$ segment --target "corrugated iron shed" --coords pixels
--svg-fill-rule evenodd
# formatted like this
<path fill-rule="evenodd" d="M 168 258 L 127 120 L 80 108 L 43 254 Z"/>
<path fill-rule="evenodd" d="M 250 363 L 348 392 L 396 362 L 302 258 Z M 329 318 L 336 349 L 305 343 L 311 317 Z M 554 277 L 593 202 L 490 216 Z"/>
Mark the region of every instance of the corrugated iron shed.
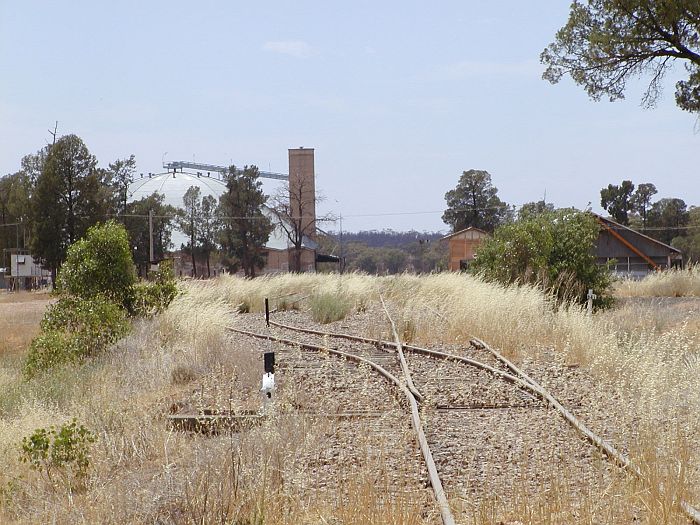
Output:
<path fill-rule="evenodd" d="M 613 268 L 614 272 L 634 277 L 640 277 L 651 271 L 667 269 L 682 265 L 682 252 L 678 249 L 650 237 L 633 229 L 618 223 L 608 218 L 593 214 L 601 227 L 595 250 L 598 264 L 605 264 L 614 259 L 616 264 Z"/>

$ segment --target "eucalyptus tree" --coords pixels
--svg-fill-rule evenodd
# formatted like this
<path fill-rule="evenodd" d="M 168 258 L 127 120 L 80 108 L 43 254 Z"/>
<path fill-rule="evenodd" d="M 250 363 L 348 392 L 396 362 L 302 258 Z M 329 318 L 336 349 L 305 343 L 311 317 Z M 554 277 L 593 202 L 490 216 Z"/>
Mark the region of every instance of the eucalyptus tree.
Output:
<path fill-rule="evenodd" d="M 612 101 L 624 98 L 628 81 L 637 77 L 645 77 L 649 79 L 642 101 L 645 106 L 653 106 L 661 93 L 664 76 L 670 71 L 674 62 L 680 62 L 685 67 L 673 69 L 686 77 L 676 82 L 675 102 L 681 109 L 696 113 L 700 112 L 700 2 L 696 0 L 576 0 L 572 3 L 568 21 L 557 33 L 553 42 L 541 53 L 540 60 L 546 67 L 543 78 L 555 84 L 567 74 L 595 100 L 607 97 Z"/>

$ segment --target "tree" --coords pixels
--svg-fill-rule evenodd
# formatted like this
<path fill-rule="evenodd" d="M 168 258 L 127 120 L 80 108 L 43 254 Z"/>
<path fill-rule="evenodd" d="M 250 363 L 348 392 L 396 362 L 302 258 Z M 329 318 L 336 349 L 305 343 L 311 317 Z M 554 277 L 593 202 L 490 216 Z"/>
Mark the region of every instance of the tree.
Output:
<path fill-rule="evenodd" d="M 676 235 L 672 240 L 671 244 L 682 251 L 684 259 L 687 262 L 696 264 L 700 263 L 700 207 L 693 206 L 688 211 L 688 235 Z"/>
<path fill-rule="evenodd" d="M 607 96 L 612 101 L 623 98 L 627 82 L 633 78 L 648 75 L 650 79 L 642 100 L 645 107 L 653 106 L 660 95 L 662 82 L 665 74 L 676 60 L 682 61 L 688 74 L 687 79 L 676 83 L 676 102 L 679 107 L 690 112 L 700 112 L 700 4 L 695 0 L 573 0 L 567 24 L 557 32 L 555 39 L 541 54 L 540 60 L 546 67 L 543 78 L 555 84 L 567 73 L 595 101 Z"/>
<path fill-rule="evenodd" d="M 542 213 L 551 212 L 555 210 L 555 206 L 551 203 L 547 203 L 543 200 L 534 202 L 530 202 L 523 204 L 518 212 L 518 217 L 522 219 L 523 218 L 530 217 L 542 214 Z"/>
<path fill-rule="evenodd" d="M 192 269 L 192 276 L 197 277 L 195 252 L 196 252 L 201 231 L 201 192 L 199 187 L 195 186 L 191 186 L 185 193 L 183 197 L 183 207 L 179 210 L 177 222 L 179 230 L 190 238 L 185 250 L 191 255 Z"/>
<path fill-rule="evenodd" d="M 36 179 L 36 184 L 32 197 L 32 253 L 45 267 L 51 270 L 54 275 L 65 258 L 67 248 L 82 236 L 89 227 L 100 221 L 105 219 L 109 205 L 101 172 L 96 169 L 96 159 L 89 151 L 81 139 L 75 135 L 68 135 L 58 139 L 54 145 L 50 147 Z"/>
<path fill-rule="evenodd" d="M 600 192 L 601 198 L 601 205 L 610 215 L 616 222 L 625 225 L 629 224 L 629 220 L 628 213 L 633 210 L 632 200 L 632 196 L 634 189 L 634 184 L 630 181 L 624 180 L 620 186 L 609 184 L 607 188 L 603 188 Z"/>
<path fill-rule="evenodd" d="M 245 166 L 242 171 L 230 165 L 226 181 L 227 190 L 219 199 L 220 242 L 223 250 L 229 259 L 229 266 L 232 271 L 236 271 L 240 265 L 247 277 L 255 277 L 256 270 L 265 266 L 264 247 L 274 227 L 268 217 L 263 214 L 262 209 L 268 199 L 262 192 L 262 184 L 259 179 L 259 169 L 255 166 Z"/>
<path fill-rule="evenodd" d="M 630 202 L 632 209 L 638 213 L 642 220 L 642 227 L 646 229 L 648 216 L 648 212 L 651 206 L 651 199 L 657 192 L 655 185 L 650 183 L 643 183 L 638 185 L 637 189 L 632 196 Z"/>
<path fill-rule="evenodd" d="M 478 250 L 471 269 L 488 279 L 506 284 L 515 283 L 529 283 L 538 285 L 557 296 L 561 300 L 576 300 L 581 303 L 585 300 L 587 289 L 593 289 L 598 296 L 598 304 L 604 303 L 611 283 L 611 277 L 606 267 L 597 265 L 594 249 L 599 233 L 599 226 L 591 214 L 571 209 L 561 209 L 556 211 L 525 217 L 496 229 L 493 236 L 485 241 Z"/>
<path fill-rule="evenodd" d="M 32 187 L 36 186 L 37 181 L 43 170 L 49 150 L 51 146 L 46 146 L 35 153 L 37 154 L 30 154 L 23 157 L 21 161 L 21 172 L 29 178 Z"/>
<path fill-rule="evenodd" d="M 378 270 L 379 264 L 377 249 L 369 248 L 364 248 L 354 260 L 352 265 L 353 267 L 369 274 L 376 274 Z"/>
<path fill-rule="evenodd" d="M 272 210 L 278 220 L 277 225 L 281 228 L 292 247 L 292 255 L 289 265 L 290 271 L 297 273 L 302 271 L 302 254 L 305 241 L 309 238 L 315 236 L 318 223 L 334 221 L 332 214 L 328 214 L 318 217 L 315 212 L 316 204 L 321 200 L 310 190 L 308 181 L 302 178 L 294 185 L 286 184 L 280 187 L 278 191 L 273 197 Z"/>
<path fill-rule="evenodd" d="M 406 252 L 397 248 L 387 248 L 380 251 L 381 258 L 388 274 L 396 274 L 405 270 L 408 259 L 408 256 Z"/>
<path fill-rule="evenodd" d="M 663 198 L 653 204 L 649 213 L 649 225 L 656 229 L 649 232 L 650 235 L 664 243 L 670 244 L 673 239 L 683 233 L 683 228 L 689 223 L 689 215 L 686 204 L 682 199 L 674 198 Z"/>
<path fill-rule="evenodd" d="M 116 203 L 115 207 L 117 215 L 123 215 L 127 209 L 128 193 L 128 188 L 134 181 L 134 176 L 136 169 L 136 162 L 133 154 L 127 159 L 118 159 L 114 162 L 109 164 L 107 172 L 108 180 L 114 190 Z"/>
<path fill-rule="evenodd" d="M 164 203 L 165 196 L 156 192 L 139 200 L 128 203 L 126 209 L 126 215 L 122 220 L 128 233 L 134 261 L 141 276 L 146 277 L 150 264 L 150 246 L 148 216 L 149 211 L 153 211 L 153 237 L 154 257 L 157 262 L 163 260 L 166 252 L 170 249 L 171 245 L 172 216 L 177 215 L 177 210 L 173 207 Z"/>
<path fill-rule="evenodd" d="M 26 227 L 29 223 L 30 215 L 30 203 L 31 185 L 29 177 L 20 172 L 0 178 L 0 250 L 12 248 L 25 248 Z M 0 261 L 0 266 L 5 266 L 5 261 Z"/>
<path fill-rule="evenodd" d="M 497 195 L 497 188 L 492 185 L 490 174 L 486 171 L 472 169 L 463 172 L 455 189 L 448 191 L 445 195 L 447 208 L 442 217 L 443 222 L 451 226 L 453 233 L 471 226 L 491 232 L 510 217 L 511 212 L 509 208 Z"/>
<path fill-rule="evenodd" d="M 201 250 L 205 257 L 207 265 L 207 276 L 211 278 L 210 261 L 211 253 L 216 249 L 217 243 L 219 224 L 217 213 L 217 203 L 216 198 L 210 195 L 205 195 L 202 200 L 201 211 L 201 221 L 199 242 Z"/>

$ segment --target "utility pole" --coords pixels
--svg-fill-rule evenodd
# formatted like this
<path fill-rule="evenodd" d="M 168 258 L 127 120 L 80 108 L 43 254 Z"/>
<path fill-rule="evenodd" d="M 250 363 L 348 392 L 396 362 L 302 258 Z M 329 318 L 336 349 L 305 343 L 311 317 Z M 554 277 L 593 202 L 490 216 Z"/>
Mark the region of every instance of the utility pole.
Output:
<path fill-rule="evenodd" d="M 343 230 L 342 215 L 342 211 L 339 216 L 340 224 L 340 237 L 339 241 L 340 245 L 340 260 L 339 264 L 340 268 L 340 274 L 344 274 L 344 263 L 343 240 Z"/>
<path fill-rule="evenodd" d="M 19 270 L 19 223 L 16 223 L 16 255 L 15 253 L 16 261 L 16 272 L 14 281 L 17 282 L 18 278 Z M 15 285 L 15 291 L 19 291 L 16 283 Z"/>
<path fill-rule="evenodd" d="M 149 267 L 155 263 L 154 251 L 153 232 L 153 210 L 149 208 Z"/>

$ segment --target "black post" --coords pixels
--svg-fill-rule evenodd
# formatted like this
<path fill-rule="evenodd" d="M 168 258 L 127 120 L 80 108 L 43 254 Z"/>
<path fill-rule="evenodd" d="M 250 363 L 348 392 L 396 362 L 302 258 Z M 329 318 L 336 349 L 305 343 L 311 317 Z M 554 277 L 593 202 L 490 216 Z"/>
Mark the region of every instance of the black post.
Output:
<path fill-rule="evenodd" d="M 265 373 L 274 374 L 275 358 L 275 352 L 265 352 L 264 355 L 264 369 Z"/>
<path fill-rule="evenodd" d="M 269 303 L 268 298 L 264 298 L 265 310 L 265 314 L 266 324 L 269 328 L 270 324 L 270 320 Z"/>

